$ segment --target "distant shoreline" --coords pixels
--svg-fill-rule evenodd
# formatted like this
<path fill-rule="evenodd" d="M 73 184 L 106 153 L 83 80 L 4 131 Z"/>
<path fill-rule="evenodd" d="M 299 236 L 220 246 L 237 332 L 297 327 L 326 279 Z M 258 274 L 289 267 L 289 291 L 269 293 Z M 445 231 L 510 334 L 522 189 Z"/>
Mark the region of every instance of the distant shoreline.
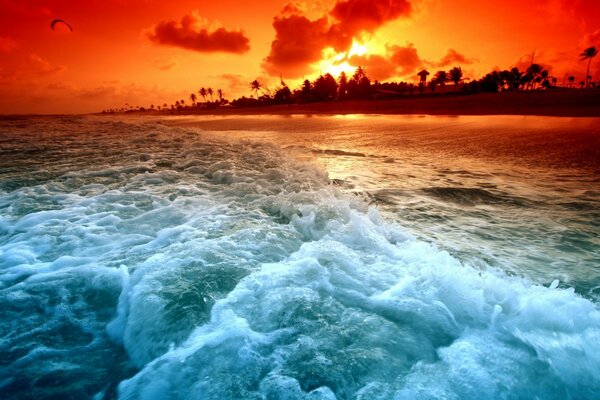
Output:
<path fill-rule="evenodd" d="M 168 116 L 205 115 L 209 116 L 218 115 L 311 115 L 381 114 L 418 115 L 506 115 L 574 117 L 600 117 L 600 88 L 583 90 L 575 89 L 556 89 L 544 91 L 525 91 L 469 94 L 457 93 L 410 95 L 401 98 L 391 99 L 359 100 L 337 101 L 281 105 L 269 105 L 254 107 L 223 107 L 173 111 L 134 111 L 111 113 L 95 113 L 91 115 L 145 115 L 152 116 L 163 115 Z M 36 116 L 36 114 L 0 115 L 0 119 L 16 117 Z"/>
<path fill-rule="evenodd" d="M 560 90 L 533 92 L 506 92 L 500 93 L 419 95 L 396 99 L 339 101 L 299 104 L 262 106 L 258 107 L 238 108 L 223 107 L 219 108 L 161 112 L 131 112 L 125 114 L 176 115 L 262 115 L 323 114 L 327 115 L 352 114 L 418 114 L 441 115 L 527 115 L 577 117 L 600 117 L 600 89 L 586 90 Z"/>

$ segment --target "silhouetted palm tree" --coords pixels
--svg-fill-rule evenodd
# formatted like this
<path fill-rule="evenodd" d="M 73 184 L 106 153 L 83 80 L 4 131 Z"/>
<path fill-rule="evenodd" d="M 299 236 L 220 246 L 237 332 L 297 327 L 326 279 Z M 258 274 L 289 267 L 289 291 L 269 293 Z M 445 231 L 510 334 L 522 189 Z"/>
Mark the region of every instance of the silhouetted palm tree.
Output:
<path fill-rule="evenodd" d="M 211 99 L 211 103 L 214 102 L 213 97 L 213 93 L 214 93 L 212 88 L 209 87 L 207 90 L 208 95 L 210 95 Z"/>
<path fill-rule="evenodd" d="M 575 77 L 572 75 L 567 78 L 567 79 L 569 82 L 569 86 L 571 87 L 573 86 L 575 81 Z"/>
<path fill-rule="evenodd" d="M 462 79 L 463 75 L 462 69 L 459 67 L 453 67 L 449 72 L 449 79 L 453 82 L 455 86 L 458 86 Z"/>
<path fill-rule="evenodd" d="M 435 74 L 434 79 L 438 85 L 439 84 L 442 87 L 444 87 L 446 82 L 448 81 L 448 75 L 446 71 L 440 70 L 442 71 L 439 71 Z"/>
<path fill-rule="evenodd" d="M 364 77 L 366 77 L 366 74 L 363 67 L 362 66 L 358 66 L 356 69 L 352 79 L 353 79 L 358 82 L 359 81 Z"/>
<path fill-rule="evenodd" d="M 217 90 L 217 95 L 219 99 L 220 104 L 223 100 L 223 91 L 220 89 Z"/>
<path fill-rule="evenodd" d="M 338 82 L 338 94 L 337 98 L 339 99 L 343 99 L 346 97 L 347 93 L 348 80 L 346 74 L 342 71 L 339 77 Z"/>
<path fill-rule="evenodd" d="M 534 63 L 529 66 L 524 76 L 523 77 L 526 81 L 528 85 L 528 88 L 531 89 L 532 85 L 537 82 L 541 82 L 541 79 L 537 80 L 539 79 L 543 70 L 543 68 L 540 64 L 536 64 Z"/>
<path fill-rule="evenodd" d="M 347 89 L 348 97 L 352 99 L 367 99 L 371 97 L 372 93 L 371 82 L 363 68 L 360 65 L 356 70 L 352 78 L 348 82 Z"/>
<path fill-rule="evenodd" d="M 510 71 L 511 77 L 509 85 L 511 90 L 519 90 L 522 78 L 522 73 L 517 67 L 513 67 Z"/>
<path fill-rule="evenodd" d="M 197 99 L 197 97 L 195 93 L 191 93 L 189 97 L 192 102 L 192 104 L 194 107 Z"/>
<path fill-rule="evenodd" d="M 312 100 L 312 86 L 309 80 L 305 79 L 301 87 L 300 92 L 300 97 L 303 102 L 308 102 Z"/>
<path fill-rule="evenodd" d="M 588 60 L 587 70 L 586 75 L 586 87 L 589 87 L 590 83 L 590 73 L 589 75 L 590 65 L 592 60 L 597 54 L 598 56 L 598 49 L 597 49 L 593 46 L 591 46 L 583 51 L 580 55 L 581 58 L 580 61 Z"/>
<path fill-rule="evenodd" d="M 435 79 L 433 79 L 428 83 L 427 87 L 428 86 L 432 93 L 434 92 L 437 85 L 437 83 Z"/>
<path fill-rule="evenodd" d="M 203 87 L 199 89 L 199 93 L 203 98 L 204 102 L 206 102 L 207 91 L 206 88 Z"/>
<path fill-rule="evenodd" d="M 550 86 L 550 78 L 548 70 L 543 70 L 540 75 L 541 85 L 543 88 L 548 89 Z"/>
<path fill-rule="evenodd" d="M 258 92 L 261 91 L 262 91 L 262 86 L 258 80 L 253 80 L 255 81 L 250 82 L 250 87 L 256 97 L 258 97 Z"/>
<path fill-rule="evenodd" d="M 313 92 L 317 99 L 318 100 L 335 100 L 337 96 L 338 90 L 338 85 L 335 79 L 331 74 L 327 73 L 327 74 L 319 76 L 313 83 Z"/>

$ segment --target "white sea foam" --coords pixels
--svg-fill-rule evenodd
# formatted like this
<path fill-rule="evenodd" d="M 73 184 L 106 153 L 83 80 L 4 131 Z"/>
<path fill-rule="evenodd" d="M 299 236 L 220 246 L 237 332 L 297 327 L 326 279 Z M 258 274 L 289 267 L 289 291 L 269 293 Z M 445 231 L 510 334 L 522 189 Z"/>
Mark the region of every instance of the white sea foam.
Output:
<path fill-rule="evenodd" d="M 270 144 L 221 139 L 205 134 L 156 124 L 112 122 L 84 119 L 67 122 L 95 137 L 97 154 L 83 161 L 76 155 L 67 169 L 62 161 L 45 165 L 52 177 L 20 188 L 0 192 L 0 285 L 2 309 L 0 348 L 7 359 L 0 370 L 0 387 L 11 399 L 28 392 L 39 396 L 61 394 L 51 380 L 67 371 L 75 378 L 65 379 L 63 390 L 85 398 L 93 386 L 98 398 L 149 399 L 335 399 L 439 399 L 503 398 L 588 399 L 600 391 L 600 311 L 595 303 L 554 282 L 549 288 L 492 268 L 475 268 L 436 246 L 414 237 L 404 228 L 387 220 L 364 196 L 348 193 L 330 184 L 324 171 Z M 98 132 L 123 131 L 123 136 Z M 121 156 L 110 158 L 117 148 Z"/>
<path fill-rule="evenodd" d="M 337 205 L 321 193 L 316 193 L 322 204 L 295 204 L 304 216 L 291 223 L 312 238 L 281 263 L 267 264 L 241 281 L 231 293 L 213 307 L 210 322 L 195 330 L 185 342 L 145 366 L 139 374 L 121 385 L 122 398 L 173 398 L 266 397 L 312 398 L 319 389 L 326 398 L 331 391 L 341 398 L 529 398 L 589 398 L 598 390 L 600 382 L 593 370 L 600 365 L 600 313 L 595 305 L 577 296 L 570 290 L 542 287 L 492 271 L 484 272 L 463 265 L 443 251 L 409 238 L 389 240 L 395 229 L 378 218 L 372 209 L 369 215 L 340 200 Z M 160 389 L 147 391 L 151 383 Z"/>

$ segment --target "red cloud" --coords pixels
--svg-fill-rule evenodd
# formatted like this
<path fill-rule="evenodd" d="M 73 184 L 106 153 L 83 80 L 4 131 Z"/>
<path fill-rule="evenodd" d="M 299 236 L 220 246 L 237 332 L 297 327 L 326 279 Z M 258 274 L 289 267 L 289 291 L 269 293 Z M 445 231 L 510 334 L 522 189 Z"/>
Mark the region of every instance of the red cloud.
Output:
<path fill-rule="evenodd" d="M 406 47 L 402 47 L 396 45 L 388 47 L 388 52 L 391 52 L 390 59 L 398 69 L 398 74 L 404 76 L 415 73 L 417 69 L 422 66 L 422 61 L 412 43 L 408 43 Z"/>
<path fill-rule="evenodd" d="M 362 56 L 355 56 L 351 57 L 347 60 L 351 65 L 362 66 L 369 77 L 375 80 L 385 80 L 394 76 L 405 76 L 412 75 L 416 72 L 417 68 L 421 67 L 423 63 L 413 45 L 409 43 L 406 47 L 396 45 L 387 47 L 387 56 L 378 55 Z"/>
<path fill-rule="evenodd" d="M 466 57 L 462 54 L 455 50 L 451 48 L 447 50 L 447 52 L 438 63 L 435 63 L 434 66 L 441 67 L 445 67 L 454 64 L 471 64 L 476 60 L 470 59 Z"/>
<path fill-rule="evenodd" d="M 349 64 L 363 67 L 367 75 L 372 79 L 381 81 L 389 78 L 395 75 L 396 71 L 396 66 L 386 57 L 379 55 L 372 55 L 370 56 L 353 56 L 348 59 Z"/>
<path fill-rule="evenodd" d="M 339 22 L 332 25 L 331 32 L 339 35 L 349 37 L 349 45 L 353 36 L 361 32 L 372 32 L 387 22 L 398 18 L 401 16 L 409 15 L 411 11 L 411 4 L 406 0 L 338 0 L 329 14 Z"/>
<path fill-rule="evenodd" d="M 411 6 L 408 0 L 338 0 L 330 11 L 325 15 L 315 20 L 308 19 L 297 6 L 290 4 L 285 6 L 282 14 L 274 18 L 273 26 L 277 34 L 271 45 L 270 53 L 265 59 L 263 66 L 268 73 L 273 76 L 282 75 L 289 78 L 299 77 L 310 71 L 310 64 L 320 60 L 324 49 L 332 47 L 338 51 L 347 50 L 352 43 L 353 38 L 363 33 L 371 33 L 387 22 L 410 14 Z"/>
<path fill-rule="evenodd" d="M 286 77 L 296 77 L 301 76 L 309 70 L 309 64 L 320 60 L 322 50 L 329 45 L 328 33 L 328 23 L 325 17 L 312 21 L 302 15 L 295 14 L 291 15 L 275 17 L 273 25 L 276 31 L 276 37 L 271 46 L 271 50 L 262 66 L 270 75 L 275 76 L 282 74 Z"/>
<path fill-rule="evenodd" d="M 208 53 L 215 52 L 243 53 L 249 50 L 249 40 L 242 31 L 229 31 L 222 27 L 217 28 L 211 31 L 205 26 L 206 22 L 195 13 L 182 17 L 181 23 L 174 21 L 164 21 L 151 28 L 147 33 L 147 37 L 153 42 L 157 44 L 184 48 L 185 49 Z"/>

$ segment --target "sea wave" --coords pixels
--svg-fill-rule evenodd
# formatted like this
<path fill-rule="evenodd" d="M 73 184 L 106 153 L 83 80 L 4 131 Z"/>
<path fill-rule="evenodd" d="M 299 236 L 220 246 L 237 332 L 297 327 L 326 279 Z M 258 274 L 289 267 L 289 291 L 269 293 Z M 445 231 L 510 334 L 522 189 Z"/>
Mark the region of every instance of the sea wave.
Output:
<path fill-rule="evenodd" d="M 220 138 L 205 133 L 146 122 L 109 122 L 89 117 L 26 123 L 19 119 L 21 139 L 40 127 L 61 133 L 68 125 L 74 135 L 49 136 L 53 146 L 86 143 L 84 132 L 94 136 L 94 152 L 72 154 L 69 160 L 53 158 L 42 169 L 53 178 L 0 192 L 0 334 L 0 390 L 5 398 L 49 397 L 66 393 L 76 397 L 139 399 L 265 399 L 276 398 L 301 399 L 464 399 L 497 398 L 592 399 L 600 390 L 600 311 L 597 304 L 554 282 L 548 288 L 493 268 L 474 268 L 431 243 L 413 237 L 405 228 L 386 219 L 366 196 L 346 192 L 315 165 L 300 161 L 273 144 Z M 16 160 L 26 171 L 40 170 L 30 159 Z M 497 201 L 476 191 L 474 201 Z"/>
<path fill-rule="evenodd" d="M 466 206 L 479 205 L 490 205 L 499 204 L 510 205 L 520 207 L 525 207 L 530 205 L 532 201 L 502 193 L 495 193 L 481 188 L 459 187 L 428 187 L 421 190 L 426 194 L 442 200 Z"/>

